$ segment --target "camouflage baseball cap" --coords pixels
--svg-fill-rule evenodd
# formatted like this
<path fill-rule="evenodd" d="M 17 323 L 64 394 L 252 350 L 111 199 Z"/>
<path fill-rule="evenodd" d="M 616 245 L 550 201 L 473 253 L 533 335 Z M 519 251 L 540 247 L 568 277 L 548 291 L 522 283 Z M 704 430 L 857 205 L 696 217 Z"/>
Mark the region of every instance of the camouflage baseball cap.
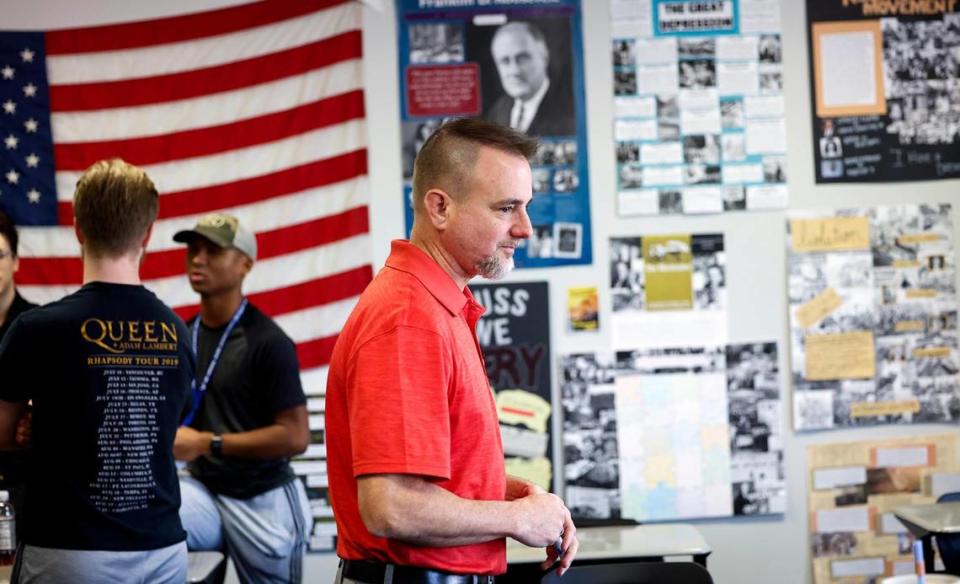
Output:
<path fill-rule="evenodd" d="M 236 217 L 221 213 L 212 213 L 201 218 L 193 229 L 178 231 L 173 238 L 175 242 L 186 243 L 196 236 L 200 236 L 223 248 L 234 248 L 256 261 L 257 253 L 257 244 L 254 234 L 241 225 Z"/>

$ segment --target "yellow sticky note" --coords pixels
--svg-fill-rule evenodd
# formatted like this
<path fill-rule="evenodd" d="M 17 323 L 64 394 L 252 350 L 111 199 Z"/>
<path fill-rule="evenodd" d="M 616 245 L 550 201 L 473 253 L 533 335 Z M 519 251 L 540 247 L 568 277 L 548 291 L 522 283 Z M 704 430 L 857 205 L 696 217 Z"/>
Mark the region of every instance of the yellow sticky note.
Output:
<path fill-rule="evenodd" d="M 920 405 L 918 400 L 912 400 L 893 401 L 873 402 L 860 402 L 852 403 L 850 407 L 850 414 L 852 418 L 863 417 L 873 417 L 885 415 L 893 415 L 907 413 L 916 413 L 920 411 Z"/>
<path fill-rule="evenodd" d="M 799 307 L 796 311 L 797 322 L 801 328 L 807 328 L 819 322 L 824 318 L 840 307 L 843 301 L 834 289 L 828 288 L 809 301 L 805 304 Z"/>
<path fill-rule="evenodd" d="M 799 253 L 822 252 L 831 251 L 852 251 L 859 250 L 866 251 L 870 249 L 870 236 L 869 219 L 865 217 L 833 217 L 829 218 L 805 219 L 795 219 L 790 221 L 790 232 L 793 252 Z"/>
<path fill-rule="evenodd" d="M 853 331 L 841 333 L 810 335 L 804 336 L 805 356 L 805 378 L 811 381 L 873 378 L 875 374 L 875 358 L 873 333 L 866 331 Z"/>

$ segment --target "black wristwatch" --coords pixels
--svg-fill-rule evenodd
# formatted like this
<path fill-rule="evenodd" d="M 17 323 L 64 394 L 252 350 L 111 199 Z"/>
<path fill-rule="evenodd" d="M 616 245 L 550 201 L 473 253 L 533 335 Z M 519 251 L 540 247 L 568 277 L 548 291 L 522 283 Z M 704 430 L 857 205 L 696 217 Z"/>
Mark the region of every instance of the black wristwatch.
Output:
<path fill-rule="evenodd" d="M 218 458 L 222 458 L 223 439 L 222 435 L 218 434 L 214 434 L 211 440 L 210 446 L 211 456 Z"/>

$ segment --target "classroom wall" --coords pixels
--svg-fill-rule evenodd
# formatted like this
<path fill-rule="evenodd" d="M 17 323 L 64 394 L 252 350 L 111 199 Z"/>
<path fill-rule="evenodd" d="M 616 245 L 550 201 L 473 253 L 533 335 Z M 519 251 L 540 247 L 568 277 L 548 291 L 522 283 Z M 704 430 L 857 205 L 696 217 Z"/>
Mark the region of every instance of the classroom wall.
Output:
<path fill-rule="evenodd" d="M 582 0 L 591 190 L 595 262 L 593 266 L 517 271 L 507 281 L 547 280 L 551 283 L 552 343 L 557 353 L 607 348 L 611 339 L 606 332 L 574 337 L 565 332 L 563 306 L 567 287 L 593 283 L 601 288 L 602 319 L 609 319 L 607 238 L 614 236 L 685 232 L 724 232 L 728 260 L 727 275 L 730 342 L 775 339 L 779 340 L 786 415 L 784 440 L 788 493 L 788 512 L 783 516 L 693 521 L 714 551 L 707 564 L 718 584 L 802 584 L 812 581 L 807 532 L 805 450 L 808 445 L 950 431 L 956 426 L 928 425 L 872 428 L 800 434 L 791 431 L 788 366 L 784 212 L 737 213 L 698 217 L 617 218 L 615 211 L 615 168 L 612 133 L 612 79 L 610 55 L 608 0 Z M 784 79 L 788 139 L 787 172 L 791 208 L 813 208 L 949 201 L 960 206 L 960 180 L 872 185 L 815 185 L 811 138 L 811 113 L 804 1 L 782 0 Z M 388 254 L 390 240 L 403 235 L 395 13 L 391 2 L 370 0 L 364 14 L 364 42 L 370 166 L 372 253 L 374 265 L 380 267 Z M 191 12 L 240 3 L 236 0 L 165 0 L 161 2 L 42 0 L 28 3 L 0 0 L 0 26 L 6 29 L 44 29 L 124 21 Z M 306 582 L 331 582 L 337 563 L 332 554 L 310 554 L 305 565 Z M 960 242 L 960 217 L 954 211 L 954 242 Z"/>

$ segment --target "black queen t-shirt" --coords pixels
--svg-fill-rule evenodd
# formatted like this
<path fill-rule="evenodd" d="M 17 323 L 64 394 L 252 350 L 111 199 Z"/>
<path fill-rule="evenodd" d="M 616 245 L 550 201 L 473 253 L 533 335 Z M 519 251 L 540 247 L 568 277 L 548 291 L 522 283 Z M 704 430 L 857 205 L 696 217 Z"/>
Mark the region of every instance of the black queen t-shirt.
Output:
<path fill-rule="evenodd" d="M 189 333 L 181 319 L 143 286 L 92 282 L 59 301 L 23 314 L 15 321 L 0 346 L 0 399 L 12 402 L 33 401 L 32 457 L 27 470 L 24 542 L 33 546 L 84 550 L 148 550 L 172 545 L 186 539 L 178 515 L 180 494 L 172 448 L 176 430 L 192 398 L 190 384 L 196 366 L 189 345 Z"/>

